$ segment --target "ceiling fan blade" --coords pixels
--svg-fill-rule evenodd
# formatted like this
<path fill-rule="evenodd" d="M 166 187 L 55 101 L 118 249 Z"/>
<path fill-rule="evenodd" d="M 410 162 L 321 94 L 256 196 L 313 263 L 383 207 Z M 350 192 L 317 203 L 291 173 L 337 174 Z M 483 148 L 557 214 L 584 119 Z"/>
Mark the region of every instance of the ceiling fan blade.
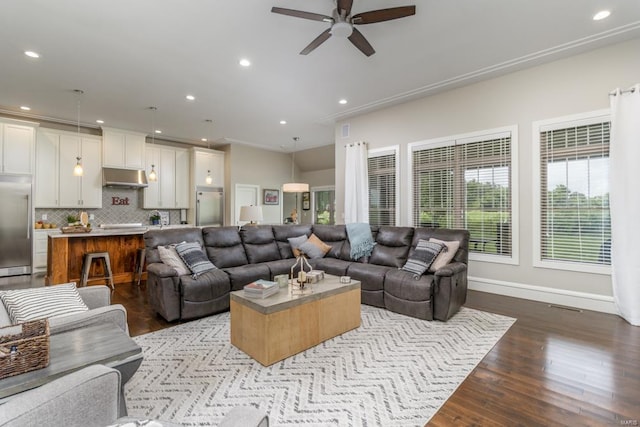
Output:
<path fill-rule="evenodd" d="M 337 3 L 337 7 L 339 11 L 343 11 L 345 12 L 344 16 L 349 16 L 351 12 L 353 1 L 354 0 L 338 0 Z"/>
<path fill-rule="evenodd" d="M 348 38 L 352 43 L 355 46 L 363 53 L 368 57 L 374 54 L 375 52 L 374 48 L 370 44 L 365 38 L 360 31 L 354 28 L 352 34 Z"/>
<path fill-rule="evenodd" d="M 277 7 L 272 7 L 271 12 L 300 18 L 318 21 L 321 21 L 333 23 L 334 21 L 332 17 L 324 15 L 308 12 L 296 10 Z"/>
<path fill-rule="evenodd" d="M 307 46 L 299 53 L 302 55 L 307 55 L 319 46 L 324 42 L 331 37 L 330 28 L 329 28 L 322 33 Z"/>
<path fill-rule="evenodd" d="M 407 6 L 384 9 L 376 10 L 357 14 L 352 17 L 352 23 L 358 25 L 376 23 L 405 17 L 415 15 L 416 8 L 414 4 L 411 6 Z"/>

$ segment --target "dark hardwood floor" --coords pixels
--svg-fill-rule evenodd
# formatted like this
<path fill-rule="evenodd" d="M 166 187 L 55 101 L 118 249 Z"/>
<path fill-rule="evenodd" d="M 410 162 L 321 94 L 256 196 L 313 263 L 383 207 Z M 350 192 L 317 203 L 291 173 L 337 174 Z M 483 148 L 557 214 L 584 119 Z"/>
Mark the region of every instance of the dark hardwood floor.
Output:
<path fill-rule="evenodd" d="M 552 306 L 548 304 L 473 291 L 469 291 L 467 306 L 473 308 L 517 318 L 516 322 L 429 422 L 428 426 L 636 426 L 640 425 L 640 327 L 633 327 L 618 316 Z M 144 281 L 141 286 L 125 284 L 118 285 L 112 295 L 112 302 L 126 306 L 131 336 L 135 336 L 178 324 L 178 322 L 169 323 L 154 314 L 148 305 Z M 21 287 L 37 286 L 39 282 L 30 282 Z M 7 289 L 11 288 L 0 283 L 0 288 Z"/>

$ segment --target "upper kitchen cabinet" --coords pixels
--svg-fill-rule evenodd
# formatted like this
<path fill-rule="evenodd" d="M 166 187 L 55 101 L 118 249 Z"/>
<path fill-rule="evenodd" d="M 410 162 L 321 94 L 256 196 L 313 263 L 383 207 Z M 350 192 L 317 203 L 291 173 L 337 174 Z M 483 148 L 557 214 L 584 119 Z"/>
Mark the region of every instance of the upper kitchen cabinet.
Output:
<path fill-rule="evenodd" d="M 189 207 L 188 176 L 189 165 L 188 160 L 188 150 L 181 148 L 176 148 L 167 146 L 151 145 L 146 148 L 146 164 L 145 171 L 149 172 L 153 166 L 157 174 L 157 182 L 149 181 L 148 186 L 144 190 L 144 209 L 185 209 Z"/>
<path fill-rule="evenodd" d="M 145 144 L 146 134 L 128 131 L 105 127 L 102 127 L 103 135 L 102 157 L 104 167 L 132 169 L 143 169 L 145 166 Z"/>
<path fill-rule="evenodd" d="M 192 180 L 194 187 L 200 186 L 217 187 L 224 188 L 224 152 L 209 149 L 199 148 L 192 148 Z"/>
<path fill-rule="evenodd" d="M 102 208 L 102 177 L 101 154 L 101 137 L 86 135 L 79 136 L 75 133 L 53 130 L 47 130 L 39 129 L 36 144 L 35 204 L 35 208 Z M 76 161 L 79 156 L 83 167 L 83 175 L 79 177 L 72 174 Z"/>
<path fill-rule="evenodd" d="M 34 169 L 35 136 L 38 124 L 34 123 L 7 119 L 2 119 L 0 122 L 0 173 L 13 174 L 34 174 Z"/>

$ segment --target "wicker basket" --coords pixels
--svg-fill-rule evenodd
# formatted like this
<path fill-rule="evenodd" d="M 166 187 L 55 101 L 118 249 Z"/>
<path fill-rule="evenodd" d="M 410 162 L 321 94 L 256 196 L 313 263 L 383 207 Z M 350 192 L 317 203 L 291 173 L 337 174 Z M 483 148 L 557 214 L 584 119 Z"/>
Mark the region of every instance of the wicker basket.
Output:
<path fill-rule="evenodd" d="M 0 379 L 43 368 L 49 365 L 49 339 L 50 333 L 48 320 L 42 319 L 3 328 L 0 328 Z"/>

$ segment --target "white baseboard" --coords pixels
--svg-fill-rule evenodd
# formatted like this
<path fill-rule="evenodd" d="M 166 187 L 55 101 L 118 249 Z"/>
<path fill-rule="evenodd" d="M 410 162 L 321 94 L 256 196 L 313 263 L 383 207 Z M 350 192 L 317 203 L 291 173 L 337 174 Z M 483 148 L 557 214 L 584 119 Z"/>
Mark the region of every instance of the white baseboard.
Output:
<path fill-rule="evenodd" d="M 531 285 L 476 277 L 468 277 L 468 288 L 473 290 L 526 299 L 559 305 L 613 314 L 618 314 L 613 297 L 589 293 L 579 292 Z"/>

